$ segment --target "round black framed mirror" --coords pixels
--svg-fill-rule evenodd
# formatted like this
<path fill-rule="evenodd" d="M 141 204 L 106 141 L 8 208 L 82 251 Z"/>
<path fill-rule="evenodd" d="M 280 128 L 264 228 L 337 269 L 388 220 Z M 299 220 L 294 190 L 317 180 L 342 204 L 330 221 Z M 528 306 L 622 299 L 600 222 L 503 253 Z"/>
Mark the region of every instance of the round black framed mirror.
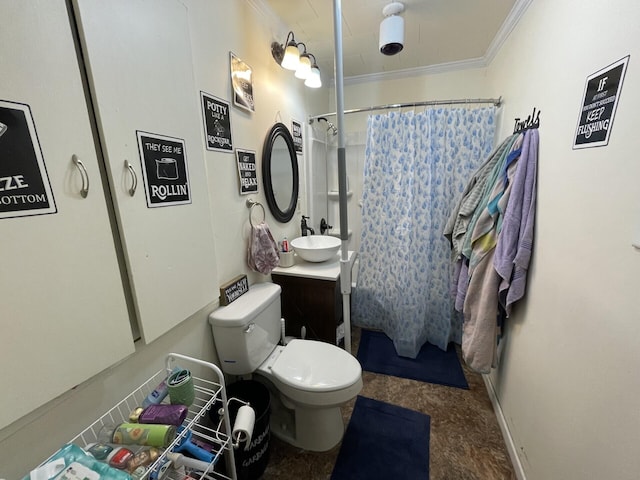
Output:
<path fill-rule="evenodd" d="M 297 159 L 293 139 L 287 127 L 281 123 L 276 123 L 269 131 L 264 143 L 262 159 L 262 173 L 267 203 L 272 215 L 279 221 L 285 223 L 291 220 L 295 212 L 298 197 L 299 185 L 299 176 Z"/>

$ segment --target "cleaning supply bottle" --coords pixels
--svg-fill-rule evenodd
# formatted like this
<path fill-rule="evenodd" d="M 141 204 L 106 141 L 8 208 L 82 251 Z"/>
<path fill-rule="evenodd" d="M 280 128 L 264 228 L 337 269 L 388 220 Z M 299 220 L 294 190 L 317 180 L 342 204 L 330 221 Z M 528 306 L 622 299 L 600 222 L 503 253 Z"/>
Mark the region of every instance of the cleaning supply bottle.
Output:
<path fill-rule="evenodd" d="M 176 432 L 176 426 L 172 425 L 131 423 L 122 423 L 117 426 L 113 432 L 111 443 L 125 445 L 142 445 L 165 448 L 170 445 L 175 438 Z"/>
<path fill-rule="evenodd" d="M 151 405 L 156 405 L 161 403 L 168 393 L 167 380 L 172 374 L 181 370 L 177 365 L 172 371 L 153 391 L 149 393 L 147 397 L 143 400 L 142 407 L 147 407 Z"/>
<path fill-rule="evenodd" d="M 184 421 L 188 413 L 188 407 L 184 405 L 170 404 L 172 405 L 165 404 L 155 405 L 153 404 L 145 408 L 137 407 L 129 416 L 130 423 L 153 424 L 160 424 L 180 426 Z"/>

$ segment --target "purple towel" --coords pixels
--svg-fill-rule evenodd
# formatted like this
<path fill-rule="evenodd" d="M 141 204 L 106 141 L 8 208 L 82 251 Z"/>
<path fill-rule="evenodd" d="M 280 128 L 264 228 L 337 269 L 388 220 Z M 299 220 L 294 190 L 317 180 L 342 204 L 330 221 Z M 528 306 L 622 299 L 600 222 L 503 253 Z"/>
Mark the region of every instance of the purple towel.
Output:
<path fill-rule="evenodd" d="M 509 316 L 512 304 L 524 296 L 527 272 L 533 247 L 533 235 L 535 215 L 536 191 L 536 177 L 539 135 L 538 129 L 531 129 L 526 132 L 521 155 L 513 182 L 511 196 L 505 212 L 502 228 L 499 235 L 494 260 L 495 269 L 502 279 L 499 288 L 499 299 Z"/>

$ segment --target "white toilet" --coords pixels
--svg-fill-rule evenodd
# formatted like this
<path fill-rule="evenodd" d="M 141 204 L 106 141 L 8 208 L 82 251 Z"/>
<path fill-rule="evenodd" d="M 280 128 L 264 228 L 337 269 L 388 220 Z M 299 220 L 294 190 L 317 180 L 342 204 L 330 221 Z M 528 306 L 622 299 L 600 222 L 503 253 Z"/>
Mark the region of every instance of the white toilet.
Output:
<path fill-rule="evenodd" d="M 221 307 L 210 314 L 209 318 L 222 370 L 229 375 L 253 375 L 253 379 L 266 385 L 270 390 L 272 399 L 270 425 L 273 434 L 284 441 L 303 449 L 314 451 L 326 451 L 338 444 L 345 432 L 340 406 L 354 398 L 362 389 L 361 365 L 353 356 L 336 346 L 328 343 L 310 340 L 293 339 L 285 346 L 279 344 L 281 337 L 281 321 L 280 286 L 272 283 L 261 283 L 252 286 L 249 291 L 229 305 Z"/>

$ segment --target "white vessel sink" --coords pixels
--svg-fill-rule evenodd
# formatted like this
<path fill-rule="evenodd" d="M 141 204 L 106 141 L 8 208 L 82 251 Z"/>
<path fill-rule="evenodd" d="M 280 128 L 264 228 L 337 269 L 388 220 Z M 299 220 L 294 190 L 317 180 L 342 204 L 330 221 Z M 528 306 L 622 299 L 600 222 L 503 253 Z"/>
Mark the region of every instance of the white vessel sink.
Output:
<path fill-rule="evenodd" d="M 293 239 L 290 243 L 296 253 L 304 260 L 311 262 L 323 262 L 334 257 L 340 248 L 342 241 L 338 238 L 326 235 L 311 235 L 309 236 L 304 236 Z"/>

